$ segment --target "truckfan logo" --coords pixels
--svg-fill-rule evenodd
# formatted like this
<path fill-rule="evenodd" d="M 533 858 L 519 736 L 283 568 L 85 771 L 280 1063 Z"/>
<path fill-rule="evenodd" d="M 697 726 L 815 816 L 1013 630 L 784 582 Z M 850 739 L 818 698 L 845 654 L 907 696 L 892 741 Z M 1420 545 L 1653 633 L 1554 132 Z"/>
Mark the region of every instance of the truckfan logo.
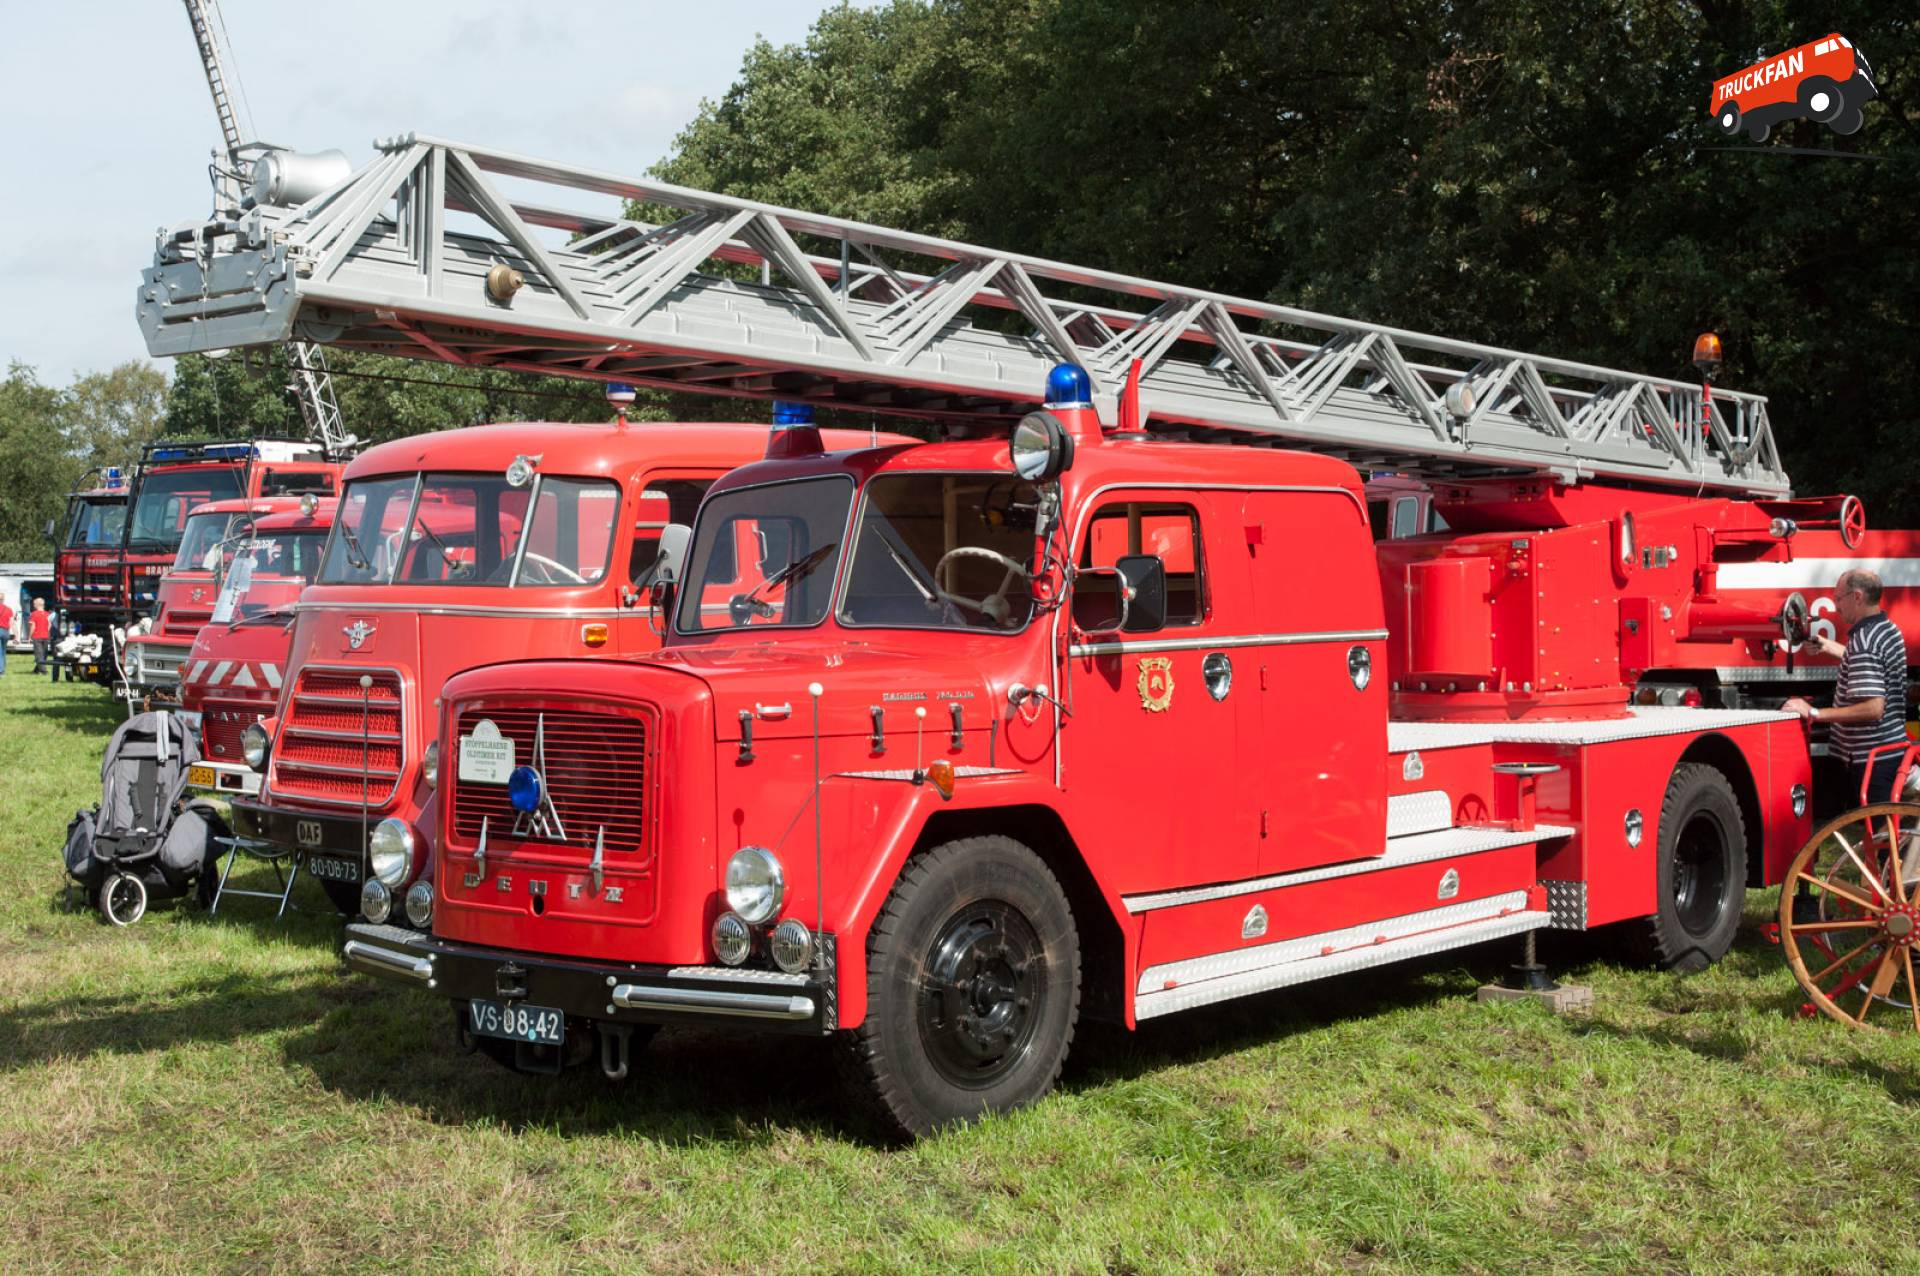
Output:
<path fill-rule="evenodd" d="M 1836 33 L 1756 63 L 1715 83 L 1708 108 L 1723 136 L 1732 137 L 1743 131 L 1756 143 L 1765 141 L 1776 124 L 1803 118 L 1830 127 L 1836 134 L 1849 135 L 1863 127 L 1862 105 L 1878 95 L 1867 60 L 1845 36 Z"/>
<path fill-rule="evenodd" d="M 1174 682 L 1171 672 L 1171 660 L 1166 657 L 1144 657 L 1140 660 L 1137 685 L 1143 708 L 1149 712 L 1163 712 L 1170 706 L 1174 688 Z"/>
<path fill-rule="evenodd" d="M 345 627 L 342 631 L 346 638 L 350 650 L 360 650 L 366 641 L 375 632 L 375 627 L 363 619 L 359 619 L 349 626 Z"/>

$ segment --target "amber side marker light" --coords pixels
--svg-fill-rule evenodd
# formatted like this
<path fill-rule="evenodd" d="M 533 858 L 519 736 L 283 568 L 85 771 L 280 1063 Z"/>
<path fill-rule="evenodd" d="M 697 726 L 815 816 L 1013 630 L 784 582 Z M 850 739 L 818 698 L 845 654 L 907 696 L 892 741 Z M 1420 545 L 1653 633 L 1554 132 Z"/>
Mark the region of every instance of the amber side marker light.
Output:
<path fill-rule="evenodd" d="M 582 626 L 580 633 L 581 639 L 584 645 L 590 648 L 597 648 L 605 646 L 609 640 L 609 627 L 603 623 L 590 623 Z"/>
<path fill-rule="evenodd" d="M 933 762 L 926 768 L 925 777 L 939 792 L 944 800 L 950 800 L 953 795 L 955 784 L 955 773 L 953 764 L 949 760 L 941 759 Z"/>

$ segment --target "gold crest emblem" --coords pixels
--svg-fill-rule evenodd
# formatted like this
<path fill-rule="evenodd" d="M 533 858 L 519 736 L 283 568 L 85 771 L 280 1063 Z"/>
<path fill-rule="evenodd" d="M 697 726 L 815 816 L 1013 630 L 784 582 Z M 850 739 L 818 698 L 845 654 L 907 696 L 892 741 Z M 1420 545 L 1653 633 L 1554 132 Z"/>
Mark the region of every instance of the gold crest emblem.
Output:
<path fill-rule="evenodd" d="M 1143 657 L 1139 664 L 1137 687 L 1143 708 L 1149 712 L 1162 712 L 1170 706 L 1174 688 L 1170 659 L 1165 657 Z"/>

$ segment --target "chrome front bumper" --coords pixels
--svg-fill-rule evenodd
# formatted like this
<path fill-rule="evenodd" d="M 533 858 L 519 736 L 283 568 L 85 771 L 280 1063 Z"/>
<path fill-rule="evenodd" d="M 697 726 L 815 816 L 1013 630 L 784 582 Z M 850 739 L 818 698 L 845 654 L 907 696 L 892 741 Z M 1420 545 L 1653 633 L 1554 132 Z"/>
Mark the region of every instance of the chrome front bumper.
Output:
<path fill-rule="evenodd" d="M 482 998 L 556 1008 L 575 1018 L 600 1022 L 681 1022 L 726 1023 L 781 1032 L 824 1034 L 836 1028 L 833 936 L 824 937 L 821 962 L 812 971 L 791 975 L 771 970 L 719 967 L 606 965 L 454 943 L 393 924 L 349 923 L 341 956 L 356 971 L 431 991 L 455 1001 Z"/>

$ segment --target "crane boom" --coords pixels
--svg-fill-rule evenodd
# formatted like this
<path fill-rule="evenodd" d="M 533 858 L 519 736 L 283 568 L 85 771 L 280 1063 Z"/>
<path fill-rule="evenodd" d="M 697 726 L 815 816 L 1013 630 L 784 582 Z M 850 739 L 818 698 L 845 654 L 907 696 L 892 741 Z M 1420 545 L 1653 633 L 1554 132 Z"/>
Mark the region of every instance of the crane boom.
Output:
<path fill-rule="evenodd" d="M 212 171 L 218 208 L 239 210 L 243 205 L 242 174 L 248 170 L 247 150 L 258 149 L 257 139 L 247 137 L 234 96 L 239 82 L 231 77 L 223 59 L 216 0 L 183 0 L 222 134 L 226 165 L 215 164 Z M 288 388 L 298 405 L 308 437 L 320 442 L 328 455 L 343 456 L 351 453 L 357 441 L 344 428 L 323 350 L 298 341 L 288 341 L 285 346 L 291 378 Z"/>
<path fill-rule="evenodd" d="M 959 420 L 1006 422 L 1031 407 L 1053 362 L 1083 364 L 1107 413 L 1137 366 L 1141 417 L 1149 431 L 1303 447 L 1426 476 L 1543 473 L 1774 497 L 1789 492 L 1763 397 L 1598 366 L 1322 314 L 416 135 L 378 142 L 378 158 L 298 207 L 267 206 L 161 233 L 137 306 L 150 351 L 159 355 L 296 338 L 399 356 Z M 678 215 L 663 225 L 505 195 L 495 176 L 570 199 L 584 193 L 667 208 Z"/>

